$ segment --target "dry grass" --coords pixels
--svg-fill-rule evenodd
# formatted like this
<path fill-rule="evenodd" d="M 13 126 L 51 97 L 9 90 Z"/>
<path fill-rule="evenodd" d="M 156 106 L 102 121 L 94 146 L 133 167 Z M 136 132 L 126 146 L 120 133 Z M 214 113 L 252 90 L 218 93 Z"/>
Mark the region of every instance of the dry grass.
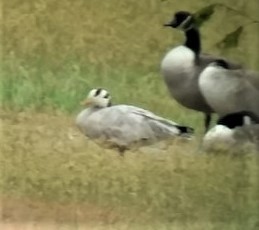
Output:
<path fill-rule="evenodd" d="M 2 111 L 1 115 L 2 125 L 1 162 L 2 173 L 0 177 L 0 183 L 2 198 L 2 217 L 4 221 L 29 222 L 46 222 L 53 221 L 57 224 L 62 222 L 94 224 L 98 227 L 98 223 L 120 229 L 141 229 L 141 225 L 153 229 L 152 225 L 166 228 L 172 222 L 177 223 L 178 229 L 191 229 L 191 223 L 198 226 L 207 226 L 211 229 L 216 226 L 234 226 L 233 229 L 242 229 L 245 225 L 248 230 L 258 225 L 259 202 L 258 191 L 258 155 L 248 154 L 243 156 L 215 155 L 206 155 L 198 152 L 198 142 L 180 145 L 172 144 L 164 151 L 155 150 L 151 152 L 136 152 L 128 151 L 124 158 L 120 157 L 115 151 L 104 149 L 83 137 L 74 126 L 73 119 L 58 112 L 38 113 L 29 110 L 24 112 Z"/>
<path fill-rule="evenodd" d="M 68 61 L 75 59 L 83 65 L 97 65 L 109 70 L 111 65 L 117 65 L 124 68 L 128 67 L 141 70 L 157 72 L 160 60 L 166 49 L 182 40 L 180 34 L 163 28 L 162 24 L 167 21 L 176 10 L 185 9 L 193 12 L 209 3 L 226 1 L 210 1 L 198 0 L 194 2 L 184 0 L 180 2 L 151 0 L 139 1 L 128 1 L 110 0 L 106 2 L 91 0 L 87 1 L 79 0 L 73 2 L 66 0 L 55 2 L 50 0 L 40 1 L 25 0 L 21 4 L 18 0 L 4 1 L 4 50 L 5 55 L 12 55 L 25 61 L 32 60 L 39 60 L 47 62 L 48 66 L 54 66 L 59 69 Z M 204 39 L 204 50 L 213 49 L 213 44 L 222 39 L 224 35 L 241 24 L 245 23 L 247 19 L 230 13 L 219 7 L 212 19 L 202 30 L 202 35 Z M 232 57 L 238 58 L 240 54 L 250 53 L 250 59 L 246 57 L 240 57 L 241 60 L 248 64 L 254 59 L 253 53 L 246 52 L 252 42 L 257 42 L 258 34 L 253 30 L 257 27 L 252 26 L 246 30 L 250 34 L 243 37 L 239 48 L 232 52 Z M 236 1 L 232 0 L 227 3 L 253 18 L 258 19 L 257 11 L 258 7 L 256 0 L 252 0 L 248 2 L 242 0 Z"/>

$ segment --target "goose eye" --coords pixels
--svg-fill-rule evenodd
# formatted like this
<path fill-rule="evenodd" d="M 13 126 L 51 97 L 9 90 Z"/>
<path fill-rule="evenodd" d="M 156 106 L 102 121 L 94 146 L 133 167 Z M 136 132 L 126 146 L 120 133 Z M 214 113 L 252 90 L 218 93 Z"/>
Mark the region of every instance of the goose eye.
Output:
<path fill-rule="evenodd" d="M 103 97 L 107 99 L 108 97 L 109 99 L 109 94 L 107 94 Z"/>

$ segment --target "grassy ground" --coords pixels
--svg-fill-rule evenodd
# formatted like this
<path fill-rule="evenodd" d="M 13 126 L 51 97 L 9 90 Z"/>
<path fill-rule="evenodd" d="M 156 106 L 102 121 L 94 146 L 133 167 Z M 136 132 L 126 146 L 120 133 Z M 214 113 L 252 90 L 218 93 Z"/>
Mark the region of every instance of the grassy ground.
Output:
<path fill-rule="evenodd" d="M 133 229 L 140 225 L 152 229 L 152 226 L 163 226 L 180 225 L 179 229 L 193 229 L 193 224 L 198 227 L 209 226 L 205 229 L 215 229 L 220 226 L 229 226 L 224 229 L 252 229 L 258 225 L 259 208 L 258 177 L 258 156 L 253 154 L 247 154 L 243 156 L 219 155 L 207 155 L 198 151 L 198 141 L 182 144 L 170 144 L 164 151 L 154 150 L 150 152 L 128 151 L 124 158 L 120 157 L 117 153 L 111 150 L 105 150 L 81 135 L 74 126 L 72 117 L 67 117 L 62 114 L 38 113 L 30 111 L 17 113 L 1 111 L 1 116 L 3 133 L 4 138 L 1 143 L 1 164 L 2 172 L 0 180 L 2 199 L 2 217 L 4 221 L 46 222 L 53 221 L 57 223 L 66 222 L 74 224 L 78 222 L 93 223 L 114 226 L 114 229 L 119 229 L 123 226 Z"/>
<path fill-rule="evenodd" d="M 195 1 L 183 0 L 179 2 L 171 1 L 146 0 L 140 1 L 133 0 L 123 1 L 116 0 L 102 1 L 98 0 L 56 1 L 27 0 L 21 1 L 3 1 L 1 15 L 1 63 L 0 78 L 1 128 L 0 185 L 2 212 L 2 218 L 6 223 L 4 229 L 11 228 L 8 223 L 16 221 L 16 229 L 24 222 L 28 222 L 26 227 L 36 229 L 35 222 L 55 222 L 54 226 L 49 225 L 41 228 L 88 229 L 243 229 L 254 229 L 258 228 L 259 204 L 259 187 L 258 183 L 259 169 L 258 156 L 251 153 L 238 157 L 227 155 L 213 155 L 199 154 L 199 140 L 186 144 L 172 143 L 160 153 L 156 149 L 149 154 L 145 152 L 128 152 L 125 158 L 118 157 L 116 152 L 104 149 L 80 135 L 74 126 L 73 118 L 80 109 L 79 103 L 90 88 L 102 86 L 112 92 L 114 103 L 127 103 L 140 106 L 177 121 L 194 127 L 199 135 L 202 129 L 202 115 L 182 107 L 170 98 L 159 73 L 160 60 L 169 48 L 181 42 L 183 38 L 180 32 L 163 28 L 162 24 L 168 21 L 176 10 L 186 10 L 195 11 L 208 4 L 216 1 L 199 0 Z M 227 34 L 241 24 L 249 22 L 246 17 L 230 13 L 222 8 L 218 8 L 211 19 L 202 28 L 203 47 L 206 52 L 222 54 L 237 60 L 254 69 L 258 68 L 258 52 L 254 47 L 259 46 L 258 27 L 255 23 L 246 27 L 237 48 L 226 50 L 218 50 L 215 44 Z M 229 0 L 228 4 L 258 20 L 258 1 Z M 81 227 L 80 222 L 86 222 Z"/>

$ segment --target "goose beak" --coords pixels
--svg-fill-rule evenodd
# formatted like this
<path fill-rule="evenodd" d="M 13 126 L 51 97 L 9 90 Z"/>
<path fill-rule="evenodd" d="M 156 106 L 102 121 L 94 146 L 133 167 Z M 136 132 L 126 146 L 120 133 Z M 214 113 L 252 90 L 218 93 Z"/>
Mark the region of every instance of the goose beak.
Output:
<path fill-rule="evenodd" d="M 88 98 L 83 101 L 79 103 L 81 104 L 79 105 L 85 106 L 89 106 L 93 103 L 92 100 L 91 100 Z"/>
<path fill-rule="evenodd" d="M 169 27 L 173 26 L 170 24 L 172 23 L 166 23 L 162 26 Z"/>
<path fill-rule="evenodd" d="M 163 26 L 167 27 L 171 27 L 176 28 L 176 21 L 174 20 L 172 21 L 171 21 L 167 23 L 166 22 Z"/>

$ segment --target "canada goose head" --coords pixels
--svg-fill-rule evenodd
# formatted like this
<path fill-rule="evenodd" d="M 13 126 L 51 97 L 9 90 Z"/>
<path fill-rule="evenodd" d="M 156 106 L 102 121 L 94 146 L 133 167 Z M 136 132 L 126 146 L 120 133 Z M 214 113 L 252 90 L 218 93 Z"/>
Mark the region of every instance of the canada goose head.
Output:
<path fill-rule="evenodd" d="M 179 29 L 180 30 L 187 31 L 194 27 L 195 21 L 194 17 L 190 12 L 184 11 L 179 11 L 175 13 L 171 21 L 163 25 L 166 26 Z"/>
<path fill-rule="evenodd" d="M 100 88 L 95 88 L 97 89 L 92 89 L 88 94 L 86 100 L 84 100 L 81 104 L 86 106 L 98 108 L 103 108 L 111 106 L 111 97 L 108 91 L 104 89 Z"/>
<path fill-rule="evenodd" d="M 254 113 L 247 111 L 239 111 L 241 112 L 232 113 L 227 115 L 220 118 L 219 119 L 217 122 L 218 125 L 222 125 L 231 129 L 242 126 L 255 124 L 259 124 L 259 118 Z"/>
<path fill-rule="evenodd" d="M 224 60 L 222 59 L 218 59 L 209 64 L 209 66 L 218 67 L 225 69 L 230 69 L 230 68 L 229 64 Z"/>

